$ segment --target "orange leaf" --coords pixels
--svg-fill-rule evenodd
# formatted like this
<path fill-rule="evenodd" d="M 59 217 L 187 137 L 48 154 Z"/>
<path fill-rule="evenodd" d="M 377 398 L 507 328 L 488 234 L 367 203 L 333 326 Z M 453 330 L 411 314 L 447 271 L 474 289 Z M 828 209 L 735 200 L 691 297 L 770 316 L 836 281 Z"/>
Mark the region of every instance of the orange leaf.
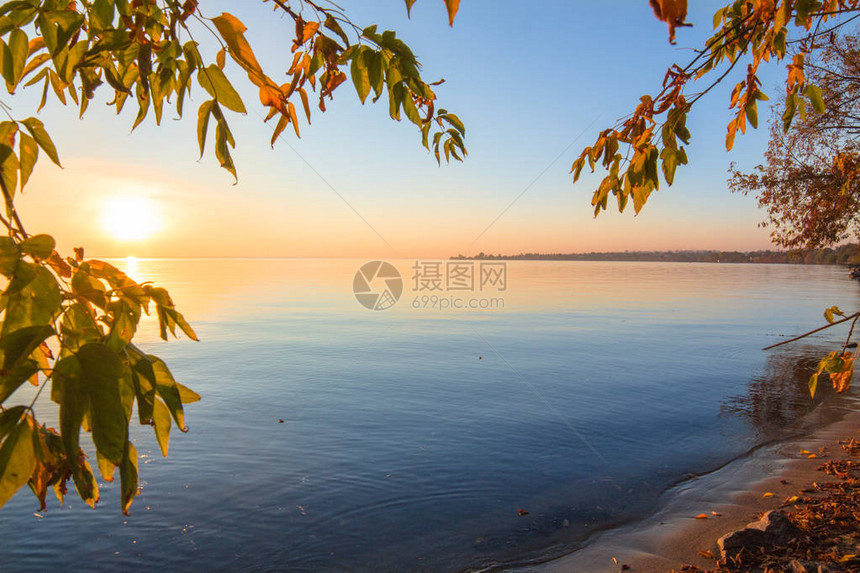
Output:
<path fill-rule="evenodd" d="M 454 20 L 459 8 L 460 0 L 443 0 L 446 6 L 448 14 L 449 20 L 449 25 L 453 27 Z M 683 0 L 685 4 L 686 4 L 686 0 Z"/>
<path fill-rule="evenodd" d="M 670 43 L 675 44 L 675 27 L 690 26 L 685 21 L 687 13 L 687 0 L 650 0 L 650 4 L 657 18 L 667 23 L 669 28 L 669 39 Z"/>
<path fill-rule="evenodd" d="M 701 513 L 694 518 L 699 519 L 707 519 L 708 517 L 709 516 L 705 513 Z"/>
<path fill-rule="evenodd" d="M 302 32 L 302 37 L 301 42 L 304 43 L 308 41 L 317 31 L 319 27 L 319 22 L 307 22 L 304 26 Z"/>

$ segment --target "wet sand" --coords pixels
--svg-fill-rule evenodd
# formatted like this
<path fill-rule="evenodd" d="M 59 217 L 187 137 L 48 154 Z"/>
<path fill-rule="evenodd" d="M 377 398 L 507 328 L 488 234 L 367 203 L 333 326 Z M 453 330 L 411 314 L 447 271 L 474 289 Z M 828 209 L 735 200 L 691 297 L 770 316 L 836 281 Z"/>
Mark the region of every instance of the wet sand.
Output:
<path fill-rule="evenodd" d="M 755 520 L 764 512 L 781 507 L 787 498 L 795 495 L 815 481 L 826 481 L 830 478 L 817 469 L 829 459 L 843 459 L 844 453 L 838 442 L 851 437 L 860 438 L 860 400 L 855 396 L 843 396 L 839 408 L 845 414 L 836 422 L 820 426 L 808 435 L 762 447 L 710 474 L 686 481 L 667 492 L 658 512 L 638 523 L 594 535 L 583 548 L 571 554 L 542 564 L 523 567 L 516 570 L 529 573 L 618 572 L 623 564 L 629 565 L 631 572 L 662 573 L 680 568 L 684 564 L 713 568 L 715 561 L 699 555 L 699 551 L 710 551 L 718 557 L 716 539 Z M 816 412 L 813 421 L 817 419 L 826 424 L 827 412 Z M 812 459 L 802 451 L 813 452 L 817 456 Z M 701 513 L 707 514 L 707 519 L 696 519 Z"/>

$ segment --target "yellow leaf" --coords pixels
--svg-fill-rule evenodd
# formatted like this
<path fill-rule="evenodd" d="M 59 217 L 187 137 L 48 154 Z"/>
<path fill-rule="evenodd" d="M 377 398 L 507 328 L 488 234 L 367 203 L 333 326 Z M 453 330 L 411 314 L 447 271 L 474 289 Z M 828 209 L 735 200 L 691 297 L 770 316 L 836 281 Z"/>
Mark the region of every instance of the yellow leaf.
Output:
<path fill-rule="evenodd" d="M 243 34 L 247 29 L 239 19 L 232 15 L 226 12 L 219 16 L 211 19 L 218 31 L 229 47 L 231 56 L 251 71 L 262 74 L 262 69 L 256 58 L 252 49 Z"/>
<path fill-rule="evenodd" d="M 697 553 L 702 557 L 710 559 L 714 559 L 714 556 L 712 552 L 708 550 L 701 550 Z"/>
<path fill-rule="evenodd" d="M 839 562 L 844 562 L 842 563 L 849 561 L 853 559 L 858 556 L 855 554 L 847 554 L 845 555 L 839 559 Z"/>
<path fill-rule="evenodd" d="M 762 497 L 764 498 L 768 498 L 773 496 L 774 494 L 770 492 L 765 492 Z"/>

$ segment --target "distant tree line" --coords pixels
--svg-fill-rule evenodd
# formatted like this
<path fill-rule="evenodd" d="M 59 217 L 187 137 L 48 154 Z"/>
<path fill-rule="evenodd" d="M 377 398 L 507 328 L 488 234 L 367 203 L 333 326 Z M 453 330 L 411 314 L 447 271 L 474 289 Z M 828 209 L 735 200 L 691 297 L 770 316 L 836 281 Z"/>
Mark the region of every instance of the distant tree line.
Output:
<path fill-rule="evenodd" d="M 522 253 L 514 255 L 486 254 L 482 252 L 474 256 L 457 255 L 451 260 L 540 260 L 603 261 L 688 262 L 723 263 L 814 264 L 860 264 L 860 245 L 853 243 L 831 248 L 782 251 L 763 250 L 746 252 L 706 250 L 658 251 L 593 252 L 585 253 Z"/>

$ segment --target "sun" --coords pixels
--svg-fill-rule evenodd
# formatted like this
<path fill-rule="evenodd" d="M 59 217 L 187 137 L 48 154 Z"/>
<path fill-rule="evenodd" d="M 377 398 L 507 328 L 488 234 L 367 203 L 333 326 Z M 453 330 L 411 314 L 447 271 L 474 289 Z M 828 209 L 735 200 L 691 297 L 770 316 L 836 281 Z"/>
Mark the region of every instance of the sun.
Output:
<path fill-rule="evenodd" d="M 107 234 L 116 240 L 126 242 L 139 242 L 150 238 L 159 230 L 160 222 L 157 205 L 150 198 L 137 196 L 117 196 L 106 200 L 102 211 L 101 224 Z"/>

